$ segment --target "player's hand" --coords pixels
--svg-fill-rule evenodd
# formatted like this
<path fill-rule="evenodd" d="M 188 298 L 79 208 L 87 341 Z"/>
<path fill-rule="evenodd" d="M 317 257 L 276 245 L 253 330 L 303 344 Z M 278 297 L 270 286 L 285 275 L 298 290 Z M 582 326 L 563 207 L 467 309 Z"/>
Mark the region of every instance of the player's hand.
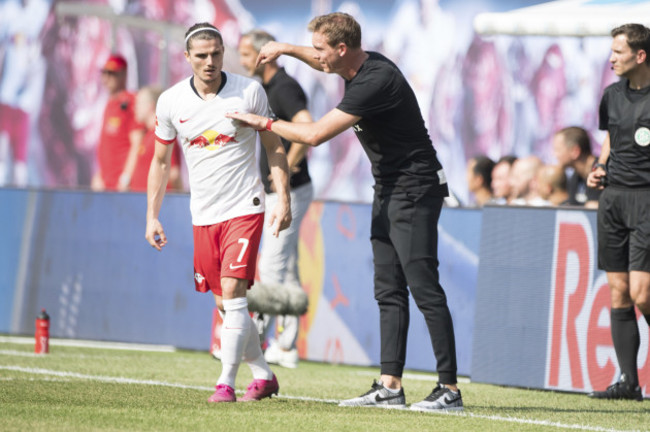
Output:
<path fill-rule="evenodd" d="M 596 188 L 601 190 L 604 189 L 604 184 L 603 186 L 602 179 L 607 175 L 605 170 L 601 167 L 597 167 L 591 171 L 587 179 L 587 186 L 591 188 Z"/>
<path fill-rule="evenodd" d="M 147 220 L 146 232 L 145 237 L 151 246 L 160 251 L 162 247 L 166 246 L 167 240 L 163 228 L 160 222 L 157 219 Z"/>
<path fill-rule="evenodd" d="M 269 118 L 250 113 L 246 113 L 232 112 L 230 113 L 226 113 L 226 117 L 236 120 L 242 123 L 243 126 L 248 127 L 254 128 L 258 131 L 262 131 L 266 130 L 266 125 Z"/>
<path fill-rule="evenodd" d="M 287 229 L 291 225 L 292 217 L 290 205 L 291 204 L 282 202 L 282 200 L 278 200 L 272 211 L 271 215 L 269 219 L 269 227 L 273 230 L 272 232 L 273 236 L 277 238 L 279 235 L 280 231 Z"/>
<path fill-rule="evenodd" d="M 261 65 L 266 64 L 275 60 L 284 53 L 283 48 L 286 44 L 275 41 L 270 41 L 263 46 L 260 51 L 257 58 L 256 63 L 256 67 L 259 67 Z"/>

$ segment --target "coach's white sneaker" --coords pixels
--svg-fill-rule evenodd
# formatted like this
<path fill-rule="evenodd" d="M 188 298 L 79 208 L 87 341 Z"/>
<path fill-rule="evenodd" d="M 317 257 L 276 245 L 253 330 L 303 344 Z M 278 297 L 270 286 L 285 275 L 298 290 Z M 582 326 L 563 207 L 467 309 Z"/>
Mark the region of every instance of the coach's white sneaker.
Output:
<path fill-rule="evenodd" d="M 460 389 L 456 393 L 443 385 L 439 383 L 433 390 L 431 394 L 422 401 L 411 405 L 410 409 L 415 411 L 432 412 L 461 411 L 464 409 Z"/>
<path fill-rule="evenodd" d="M 382 381 L 378 382 L 374 380 L 371 389 L 367 392 L 359 397 L 340 401 L 339 406 L 354 407 L 358 406 L 363 407 L 374 407 L 394 409 L 406 409 L 405 398 L 403 388 L 396 393 L 383 386 Z"/>

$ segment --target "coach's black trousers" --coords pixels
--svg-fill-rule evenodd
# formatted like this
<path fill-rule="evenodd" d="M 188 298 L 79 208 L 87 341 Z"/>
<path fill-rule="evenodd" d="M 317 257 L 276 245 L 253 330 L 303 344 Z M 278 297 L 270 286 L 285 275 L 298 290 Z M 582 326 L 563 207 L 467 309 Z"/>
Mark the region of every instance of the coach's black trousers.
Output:
<path fill-rule="evenodd" d="M 437 250 L 438 234 L 436 230 L 444 198 L 425 193 L 397 192 L 389 193 L 385 190 L 376 192 L 373 203 L 371 233 L 374 263 L 374 289 L 380 312 L 381 357 L 381 373 L 401 377 L 404 369 L 409 321 L 409 288 L 419 309 L 424 315 L 435 355 L 440 382 L 455 385 L 457 368 L 453 324 L 445 293 L 439 282 Z"/>

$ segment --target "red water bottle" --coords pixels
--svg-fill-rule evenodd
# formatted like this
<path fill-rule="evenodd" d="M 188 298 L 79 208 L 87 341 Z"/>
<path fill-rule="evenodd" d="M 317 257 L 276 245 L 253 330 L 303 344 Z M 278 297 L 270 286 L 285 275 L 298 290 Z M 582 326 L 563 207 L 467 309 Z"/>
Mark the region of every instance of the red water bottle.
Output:
<path fill-rule="evenodd" d="M 44 307 L 41 312 L 37 317 L 35 323 L 36 327 L 35 336 L 35 354 L 47 354 L 49 351 L 49 331 L 50 319 Z"/>

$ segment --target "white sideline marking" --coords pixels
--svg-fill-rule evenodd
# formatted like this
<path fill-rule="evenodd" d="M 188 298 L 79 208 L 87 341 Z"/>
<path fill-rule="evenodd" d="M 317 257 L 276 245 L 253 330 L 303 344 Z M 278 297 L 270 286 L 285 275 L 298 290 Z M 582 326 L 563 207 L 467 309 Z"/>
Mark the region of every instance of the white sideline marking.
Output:
<path fill-rule="evenodd" d="M 39 357 L 43 355 L 34 353 L 21 351 L 11 350 L 0 350 L 0 355 L 23 356 L 21 357 Z"/>
<path fill-rule="evenodd" d="M 523 424 L 528 424 L 555 427 L 565 429 L 579 430 L 601 432 L 642 432 L 638 430 L 619 430 L 611 428 L 607 428 L 598 426 L 594 426 L 574 424 L 567 424 L 545 420 L 540 420 L 528 419 L 506 416 L 488 415 L 484 415 L 465 412 L 438 412 L 433 415 L 453 415 L 457 416 L 500 421 Z"/>
<path fill-rule="evenodd" d="M 83 379 L 87 380 L 121 384 L 131 384 L 148 385 L 169 387 L 198 390 L 203 391 L 213 391 L 214 387 L 196 386 L 161 381 L 130 379 L 132 378 L 89 375 L 73 372 L 49 370 L 38 368 L 28 368 L 19 366 L 5 365 L 0 365 L 0 370 L 7 370 L 20 372 L 30 374 L 47 375 L 59 377 Z M 631 431 L 625 430 L 619 430 L 605 427 L 562 423 L 543 420 L 538 420 L 504 416 L 476 414 L 464 411 L 462 412 L 437 412 L 433 414 L 473 418 L 514 423 L 555 427 L 565 429 L 600 432 L 638 432 L 638 430 Z M 304 401 L 308 401 L 328 403 L 338 403 L 338 400 L 313 398 L 309 397 L 291 396 L 279 394 L 278 398 Z M 237 391 L 237 393 L 243 393 L 243 391 Z"/>
<path fill-rule="evenodd" d="M 103 376 L 80 374 L 75 372 L 58 371 L 39 368 L 29 368 L 18 366 L 4 365 L 0 365 L 0 370 L 8 370 L 31 374 L 50 375 L 60 377 L 73 378 L 110 383 L 147 385 L 199 390 L 204 391 L 214 391 L 214 387 L 198 386 L 194 386 L 182 384 L 151 380 L 141 380 L 122 377 L 117 377 Z M 285 399 L 332 403 L 338 403 L 338 400 L 333 400 L 305 397 L 299 397 L 280 394 L 277 396 Z M 244 391 L 237 391 L 237 393 L 244 393 Z"/>
<path fill-rule="evenodd" d="M 164 345 L 142 344 L 128 343 L 97 341 L 50 338 L 50 346 L 60 346 L 107 349 L 122 350 L 157 352 L 175 352 L 176 348 L 169 345 Z M 28 337 L 4 336 L 0 336 L 0 343 L 31 344 L 35 343 L 34 338 Z"/>

